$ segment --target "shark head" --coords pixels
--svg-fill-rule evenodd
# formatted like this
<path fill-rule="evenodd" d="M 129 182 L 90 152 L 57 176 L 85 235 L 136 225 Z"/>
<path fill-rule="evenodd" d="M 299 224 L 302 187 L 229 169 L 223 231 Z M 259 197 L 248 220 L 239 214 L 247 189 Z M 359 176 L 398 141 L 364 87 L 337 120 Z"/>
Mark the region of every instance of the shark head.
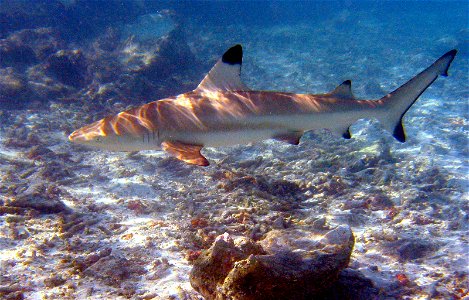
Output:
<path fill-rule="evenodd" d="M 155 149 L 159 147 L 160 143 L 157 125 L 156 108 L 156 104 L 150 103 L 140 107 L 128 110 L 112 116 L 107 117 L 85 126 L 71 133 L 68 138 L 71 142 L 82 145 L 113 151 L 135 151 L 147 149 Z"/>
<path fill-rule="evenodd" d="M 118 138 L 116 134 L 111 130 L 109 130 L 109 123 L 105 118 L 100 120 L 76 130 L 70 134 L 68 138 L 72 142 L 77 144 L 105 149 L 114 143 L 111 142 L 116 142 Z"/>

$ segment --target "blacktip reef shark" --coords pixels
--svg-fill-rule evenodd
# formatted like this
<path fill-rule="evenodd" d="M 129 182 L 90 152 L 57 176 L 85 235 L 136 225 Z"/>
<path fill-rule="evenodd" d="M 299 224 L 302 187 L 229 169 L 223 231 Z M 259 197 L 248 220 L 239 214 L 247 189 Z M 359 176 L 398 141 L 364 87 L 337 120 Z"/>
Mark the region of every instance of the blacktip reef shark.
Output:
<path fill-rule="evenodd" d="M 161 149 L 187 163 L 206 167 L 210 163 L 199 151 L 204 147 L 215 147 L 249 143 L 272 138 L 297 145 L 305 131 L 324 128 L 340 134 L 347 139 L 351 138 L 350 126 L 359 119 L 376 118 L 399 142 L 404 142 L 406 137 L 402 121 L 404 115 L 417 99 L 440 75 L 447 76 L 448 69 L 458 50 L 452 50 L 443 55 L 431 65 L 399 88 L 377 100 L 356 100 L 352 93 L 350 80 L 345 81 L 330 93 L 322 94 L 301 94 L 267 91 L 252 91 L 244 85 L 240 77 L 243 53 L 241 45 L 236 45 L 225 52 L 195 90 L 177 96 L 159 100 L 109 116 L 77 130 L 69 135 L 69 140 L 78 144 L 88 145 L 112 151 L 133 151 Z"/>

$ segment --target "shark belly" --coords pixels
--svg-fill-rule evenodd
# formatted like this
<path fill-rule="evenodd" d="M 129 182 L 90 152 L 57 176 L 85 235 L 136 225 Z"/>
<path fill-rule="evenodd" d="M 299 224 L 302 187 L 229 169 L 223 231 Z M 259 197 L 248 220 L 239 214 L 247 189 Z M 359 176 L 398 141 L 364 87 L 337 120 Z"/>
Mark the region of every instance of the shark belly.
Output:
<path fill-rule="evenodd" d="M 355 111 L 340 112 L 306 113 L 283 115 L 257 115 L 242 119 L 235 123 L 231 122 L 224 124 L 218 123 L 211 128 L 204 130 L 185 130 L 171 131 L 162 133 L 163 140 L 168 140 L 209 147 L 231 146 L 256 142 L 280 136 L 287 136 L 290 134 L 302 133 L 309 130 L 328 129 L 332 131 L 341 133 L 357 120 L 376 114 L 376 110 L 353 110 Z"/>
<path fill-rule="evenodd" d="M 183 142 L 191 144 L 202 145 L 208 147 L 233 146 L 235 145 L 251 143 L 271 138 L 276 134 L 277 130 L 267 129 L 238 129 L 240 130 L 220 131 L 186 133 L 180 133 L 175 135 L 176 139 Z"/>

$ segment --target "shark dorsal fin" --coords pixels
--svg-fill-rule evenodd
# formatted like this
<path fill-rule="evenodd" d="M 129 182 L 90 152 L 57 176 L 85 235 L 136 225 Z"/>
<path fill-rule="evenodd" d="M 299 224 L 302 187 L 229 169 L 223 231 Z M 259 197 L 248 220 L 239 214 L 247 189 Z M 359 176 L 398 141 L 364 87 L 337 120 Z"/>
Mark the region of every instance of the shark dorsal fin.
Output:
<path fill-rule="evenodd" d="M 330 95 L 332 95 L 339 98 L 348 99 L 355 99 L 351 89 L 351 82 L 350 80 L 346 80 L 331 92 Z"/>
<path fill-rule="evenodd" d="M 207 91 L 221 90 L 224 91 L 244 91 L 249 90 L 242 82 L 240 77 L 243 53 L 242 50 L 242 46 L 238 44 L 227 50 L 201 82 L 195 90 L 200 92 Z"/>

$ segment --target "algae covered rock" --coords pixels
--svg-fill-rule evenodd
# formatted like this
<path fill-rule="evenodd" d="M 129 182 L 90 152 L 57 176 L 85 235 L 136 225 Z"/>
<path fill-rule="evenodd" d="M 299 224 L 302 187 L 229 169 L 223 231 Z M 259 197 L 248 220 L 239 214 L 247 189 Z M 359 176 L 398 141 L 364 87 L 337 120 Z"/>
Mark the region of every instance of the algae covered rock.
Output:
<path fill-rule="evenodd" d="M 84 87 L 87 82 L 87 64 L 88 64 L 84 55 L 81 50 L 60 50 L 48 58 L 46 66 L 47 73 L 51 75 L 57 80 L 64 84 L 78 88 Z"/>
<path fill-rule="evenodd" d="M 196 261 L 190 275 L 190 280 L 192 287 L 198 291 L 208 299 L 216 299 L 218 287 L 222 285 L 226 277 L 232 268 L 235 262 L 244 260 L 250 255 L 261 255 L 265 253 L 261 246 L 250 240 L 246 239 L 238 240 L 235 245 L 233 239 L 227 233 L 218 237 L 210 249 L 203 252 Z"/>
<path fill-rule="evenodd" d="M 245 239 L 233 241 L 229 236 L 225 235 L 217 241 L 195 261 L 190 277 L 192 286 L 207 299 L 309 299 L 319 294 L 332 285 L 337 279 L 340 271 L 348 265 L 355 240 L 351 230 L 348 226 L 340 226 L 330 231 L 307 231 L 298 229 L 274 230 L 268 233 L 264 240 L 259 243 Z"/>
<path fill-rule="evenodd" d="M 54 186 L 43 183 L 36 183 L 38 184 L 33 184 L 23 190 L 19 191 L 15 197 L 8 198 L 5 204 L 8 207 L 16 207 L 20 208 L 33 209 L 41 213 L 47 214 L 60 213 L 60 212 L 67 213 L 71 211 L 60 199 L 61 190 Z"/>

